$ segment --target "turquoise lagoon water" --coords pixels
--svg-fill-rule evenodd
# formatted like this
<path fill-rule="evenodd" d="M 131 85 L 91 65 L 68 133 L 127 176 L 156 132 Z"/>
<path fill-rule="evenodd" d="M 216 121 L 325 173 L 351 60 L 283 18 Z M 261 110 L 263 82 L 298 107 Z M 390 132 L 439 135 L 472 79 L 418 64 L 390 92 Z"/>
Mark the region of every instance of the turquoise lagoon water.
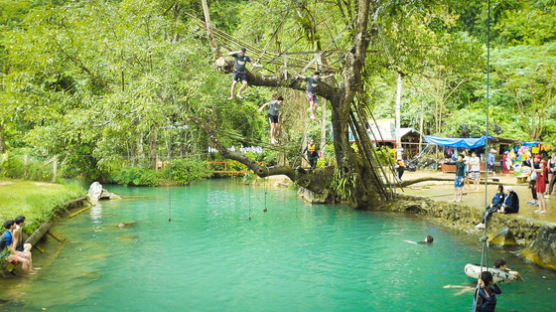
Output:
<path fill-rule="evenodd" d="M 157 188 L 107 187 L 112 191 L 124 196 L 124 200 L 107 202 L 74 218 L 61 221 L 52 231 L 68 240 L 61 246 L 51 241 L 49 253 L 57 255 L 43 260 L 41 270 L 31 278 L 33 282 L 22 282 L 10 295 L 0 290 L 0 298 L 11 296 L 11 302 L 0 307 L 0 311 L 105 311 L 470 311 L 472 302 L 471 293 L 462 294 L 456 289 L 443 289 L 444 284 L 465 285 L 472 281 L 463 274 L 464 264 L 480 261 L 480 247 L 475 239 L 443 229 L 431 221 L 398 214 L 358 211 L 343 206 L 308 205 L 297 199 L 293 191 L 269 190 L 267 197 L 268 212 L 264 213 L 264 189 L 248 187 L 225 180 L 198 183 L 189 187 Z M 505 257 L 514 269 L 520 270 L 526 281 L 503 286 L 496 311 L 556 311 L 556 273 L 527 264 L 510 253 L 491 249 L 489 255 L 491 263 L 496 257 Z M 433 246 L 410 245 L 403 240 L 421 240 L 428 233 L 436 238 Z M 120 222 L 136 222 L 129 227 L 118 228 Z M 172 222 L 168 222 L 170 205 Z"/>

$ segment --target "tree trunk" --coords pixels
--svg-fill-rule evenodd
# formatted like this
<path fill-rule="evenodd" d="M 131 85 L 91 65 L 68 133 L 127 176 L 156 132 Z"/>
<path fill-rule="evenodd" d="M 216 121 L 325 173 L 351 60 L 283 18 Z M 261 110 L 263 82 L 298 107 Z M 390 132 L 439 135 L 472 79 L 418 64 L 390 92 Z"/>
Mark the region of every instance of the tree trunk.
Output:
<path fill-rule="evenodd" d="M 206 29 L 209 42 L 212 51 L 216 58 L 220 57 L 220 52 L 219 48 L 214 39 L 211 28 L 212 26 L 209 9 L 208 7 L 207 0 L 201 0 L 204 16 L 206 23 Z"/>
<path fill-rule="evenodd" d="M 320 151 L 323 151 L 326 143 L 326 101 L 323 100 L 322 102 L 321 109 L 321 128 L 320 147 Z"/>
<path fill-rule="evenodd" d="M 222 144 L 218 136 L 217 125 L 213 125 L 208 121 L 192 114 L 188 116 L 190 120 L 204 129 L 210 142 L 215 146 L 223 157 L 241 162 L 261 177 L 280 174 L 286 175 L 301 186 L 320 194 L 325 193 L 333 197 L 337 195 L 337 191 L 328 183 L 334 180 L 333 173 L 337 173 L 336 178 L 348 183 L 343 186 L 349 194 L 339 194 L 360 208 L 373 202 L 377 197 L 377 189 L 376 185 L 384 183 L 371 164 L 368 153 L 358 155 L 352 148 L 348 138 L 348 128 L 351 120 L 350 115 L 355 96 L 362 91 L 362 71 L 371 34 L 368 29 L 370 12 L 370 0 L 358 0 L 358 5 L 356 25 L 353 37 L 353 47 L 345 54 L 341 83 L 337 86 L 330 86 L 324 81 L 320 83 L 316 95 L 328 99 L 331 105 L 331 120 L 334 139 L 334 146 L 337 166 L 314 170 L 306 172 L 302 169 L 295 169 L 284 165 L 273 167 L 266 167 L 240 153 L 230 152 Z M 276 88 L 280 87 L 298 90 L 305 90 L 303 83 L 294 77 L 286 77 L 283 72 L 275 75 L 264 75 L 254 72 L 247 72 L 249 84 L 253 86 L 259 86 Z M 215 64 L 222 72 L 231 72 L 234 59 L 229 57 L 222 57 L 216 60 Z M 377 14 L 377 8 L 374 8 L 373 17 Z M 373 148 L 371 144 L 367 150 Z"/>
<path fill-rule="evenodd" d="M 422 140 L 424 133 L 423 134 L 424 122 L 424 105 L 422 100 L 420 103 L 420 112 L 419 131 L 420 134 L 419 139 L 419 153 L 423 152 L 422 151 Z"/>
<path fill-rule="evenodd" d="M 397 159 L 402 158 L 402 153 L 403 149 L 401 143 L 400 123 L 401 115 L 401 104 L 402 82 L 402 77 L 400 73 L 398 73 L 397 78 L 396 98 L 395 107 L 395 128 L 396 150 L 396 155 Z"/>

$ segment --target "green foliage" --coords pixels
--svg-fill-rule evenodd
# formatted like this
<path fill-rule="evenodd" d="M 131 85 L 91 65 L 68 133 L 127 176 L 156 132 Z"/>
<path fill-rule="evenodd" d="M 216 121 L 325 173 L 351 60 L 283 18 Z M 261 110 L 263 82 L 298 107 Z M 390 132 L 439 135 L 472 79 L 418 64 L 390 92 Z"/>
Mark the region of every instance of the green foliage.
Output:
<path fill-rule="evenodd" d="M 204 179 L 210 177 L 212 174 L 207 165 L 206 161 L 198 159 L 192 158 L 186 158 L 178 160 L 172 161 L 169 165 L 165 170 L 169 170 L 172 177 L 170 183 L 176 183 L 180 185 L 187 185 L 194 181 Z"/>
<path fill-rule="evenodd" d="M 395 162 L 395 150 L 390 148 L 386 146 L 382 146 L 378 148 L 377 147 L 376 152 L 379 161 L 382 166 L 389 166 L 394 164 Z"/>
<path fill-rule="evenodd" d="M 227 134 L 220 137 L 225 146 L 246 146 L 268 141 L 268 125 L 263 114 L 256 113 L 259 106 L 278 94 L 286 96 L 281 137 L 289 147 L 282 151 L 266 149 L 262 155 L 252 155 L 252 159 L 271 165 L 299 159 L 299 146 L 305 129 L 308 137 L 320 137 L 319 123 L 306 124 L 306 104 L 303 93 L 284 89 L 247 88 L 244 101 L 227 101 L 231 79 L 215 69 L 203 29 L 194 23 L 184 11 L 202 17 L 199 1 L 153 1 L 123 0 L 112 2 L 84 1 L 0 1 L 0 152 L 5 145 L 10 155 L 1 170 L 2 176 L 49 180 L 50 169 L 31 159 L 24 171 L 20 159 L 11 156 L 18 148 L 26 148 L 31 154 L 48 158 L 58 155 L 60 175 L 137 185 L 157 185 L 166 181 L 166 168 L 155 172 L 155 160 L 204 154 L 209 140 L 204 132 L 187 118 L 192 115 L 209 121 Z M 402 126 L 422 129 L 423 134 L 473 136 L 484 134 L 486 3 L 479 0 L 451 1 L 379 1 L 381 9 L 373 22 L 376 30 L 370 38 L 369 52 L 364 69 L 363 95 L 377 117 L 392 117 L 397 75 L 403 74 Z M 556 118 L 554 79 L 556 28 L 555 1 L 511 1 L 493 2 L 490 133 L 516 139 L 555 140 Z M 347 51 L 352 48 L 352 31 L 340 32 L 353 21 L 355 1 L 215 0 L 209 2 L 213 24 L 261 50 L 269 42 L 268 51 L 297 52 L 332 49 L 322 54 L 323 60 L 340 68 Z M 174 181 L 185 184 L 204 176 L 201 160 L 173 162 L 179 175 Z M 335 161 L 333 144 L 325 146 L 325 160 L 319 160 L 318 166 Z M 288 55 L 290 75 L 297 69 L 292 67 L 305 54 Z M 388 151 L 379 151 L 381 164 L 389 164 Z M 263 62 L 266 68 L 275 71 L 280 67 Z M 276 38 L 271 38 L 280 23 L 283 27 Z M 230 50 L 239 48 L 238 43 L 228 42 Z M 242 165 L 231 165 L 231 169 L 243 169 Z"/>
<path fill-rule="evenodd" d="M 357 175 L 353 174 L 342 175 L 339 171 L 335 171 L 332 181 L 330 183 L 332 187 L 335 191 L 340 200 L 347 200 L 351 199 L 353 189 L 357 182 Z"/>
<path fill-rule="evenodd" d="M 151 169 L 146 169 L 134 167 L 130 167 L 126 168 L 123 168 L 112 177 L 114 183 L 125 185 L 142 186 L 158 186 L 160 182 L 158 177 L 155 171 Z"/>
<path fill-rule="evenodd" d="M 52 164 L 46 164 L 44 160 L 40 160 L 32 156 L 28 156 L 25 162 L 25 152 L 20 150 L 14 150 L 9 153 L 3 155 L 0 161 L 0 177 L 16 179 L 25 179 L 37 181 L 52 181 L 53 176 L 53 171 Z"/>
<path fill-rule="evenodd" d="M 19 215 L 26 215 L 26 225 L 24 229 L 26 233 L 31 234 L 43 222 L 49 220 L 52 216 L 55 209 L 60 207 L 65 202 L 83 196 L 86 192 L 82 185 L 74 183 L 55 184 L 13 180 L 3 181 L 5 183 L 0 189 L 0 201 L 2 209 L 0 209 L 0 220 L 12 219 Z"/>

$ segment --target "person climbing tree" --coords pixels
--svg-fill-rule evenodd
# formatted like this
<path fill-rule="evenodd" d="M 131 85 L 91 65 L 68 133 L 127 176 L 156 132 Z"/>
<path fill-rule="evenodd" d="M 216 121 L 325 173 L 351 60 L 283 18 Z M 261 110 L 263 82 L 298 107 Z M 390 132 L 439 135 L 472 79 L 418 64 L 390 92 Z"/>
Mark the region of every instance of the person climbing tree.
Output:
<path fill-rule="evenodd" d="M 242 48 L 238 51 L 232 51 L 227 55 L 234 57 L 235 59 L 233 75 L 233 82 L 231 88 L 231 94 L 228 100 L 233 100 L 234 98 L 235 88 L 238 81 L 241 81 L 242 84 L 236 95 L 239 99 L 243 99 L 241 94 L 247 86 L 248 82 L 246 70 L 245 66 L 247 62 L 251 62 L 250 57 L 246 55 L 246 48 Z M 263 67 L 257 64 L 253 64 L 254 67 Z"/>
<path fill-rule="evenodd" d="M 277 142 L 276 136 L 279 129 L 279 110 L 283 104 L 283 96 L 279 96 L 277 99 L 264 104 L 257 110 L 260 112 L 267 106 L 269 106 L 269 111 L 267 116 L 270 124 L 270 129 L 271 143 L 274 144 Z"/>
<path fill-rule="evenodd" d="M 312 140 L 311 138 L 309 145 L 304 149 L 304 153 L 306 153 L 307 157 L 308 160 L 312 169 L 315 169 L 316 167 L 319 156 L 318 152 L 318 148 L 315 143 L 313 138 Z"/>
<path fill-rule="evenodd" d="M 334 75 L 331 74 L 321 77 L 319 72 L 313 72 L 315 73 L 311 76 L 296 75 L 298 79 L 305 79 L 306 83 L 306 98 L 310 105 L 311 115 L 310 117 L 313 121 L 315 118 L 315 114 L 318 103 L 318 100 L 316 94 L 318 87 L 318 83 L 321 79 L 325 79 Z"/>

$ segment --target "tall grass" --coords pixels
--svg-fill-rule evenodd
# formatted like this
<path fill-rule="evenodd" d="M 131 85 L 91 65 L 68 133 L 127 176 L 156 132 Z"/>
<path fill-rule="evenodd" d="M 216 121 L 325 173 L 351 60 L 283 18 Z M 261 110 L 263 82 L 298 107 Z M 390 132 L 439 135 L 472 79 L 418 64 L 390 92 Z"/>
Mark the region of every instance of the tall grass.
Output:
<path fill-rule="evenodd" d="M 27 223 L 24 229 L 26 233 L 31 233 L 43 222 L 49 220 L 53 214 L 55 209 L 65 202 L 76 198 L 85 194 L 86 192 L 80 184 L 76 183 L 56 184 L 39 182 L 15 180 L 0 180 L 0 221 L 2 224 L 5 220 L 12 219 L 19 215 L 25 215 Z"/>

